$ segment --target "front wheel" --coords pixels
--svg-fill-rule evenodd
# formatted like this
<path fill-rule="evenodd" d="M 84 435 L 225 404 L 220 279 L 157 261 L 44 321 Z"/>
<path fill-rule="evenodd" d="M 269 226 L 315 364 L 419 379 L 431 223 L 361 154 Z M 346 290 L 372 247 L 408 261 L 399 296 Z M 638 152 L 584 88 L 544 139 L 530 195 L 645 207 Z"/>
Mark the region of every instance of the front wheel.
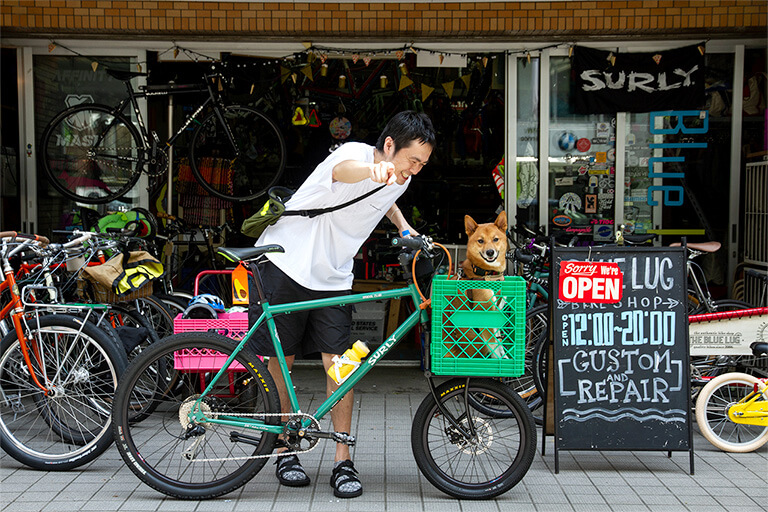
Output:
<path fill-rule="evenodd" d="M 233 105 L 211 112 L 194 131 L 190 147 L 190 162 L 194 177 L 206 191 L 216 197 L 231 201 L 249 201 L 263 195 L 277 182 L 286 164 L 286 146 L 280 130 L 273 121 L 260 112 L 251 108 Z"/>
<path fill-rule="evenodd" d="M 69 199 L 85 204 L 104 204 L 125 196 L 139 179 L 145 160 L 145 151 L 138 131 L 132 123 L 121 114 L 114 113 L 112 108 L 96 104 L 83 104 L 67 109 L 55 117 L 46 128 L 41 139 L 40 160 L 52 186 Z"/>
<path fill-rule="evenodd" d="M 110 427 L 112 398 L 119 377 L 126 365 L 125 355 L 110 336 L 91 323 L 78 318 L 65 315 L 50 315 L 28 320 L 27 335 L 32 371 L 47 388 L 47 393 L 34 383 L 15 331 L 11 331 L 0 344 L 0 447 L 14 459 L 34 469 L 63 471 L 73 469 L 93 460 L 106 450 L 112 442 Z"/>
<path fill-rule="evenodd" d="M 753 391 L 755 384 L 759 384 L 760 380 L 750 375 L 733 372 L 712 379 L 700 392 L 696 402 L 696 420 L 702 435 L 714 446 L 726 452 L 743 453 L 754 451 L 768 442 L 768 426 L 750 425 L 731 422 L 728 416 L 728 410 L 730 406 L 734 405 Z M 761 403 L 766 404 L 765 393 L 761 398 Z"/>
<path fill-rule="evenodd" d="M 131 364 L 120 381 L 115 398 L 113 429 L 118 449 L 123 459 L 136 476 L 149 486 L 167 495 L 183 499 L 206 499 L 226 494 L 242 486 L 261 470 L 274 447 L 277 434 L 260 431 L 252 425 L 279 424 L 280 406 L 273 380 L 262 361 L 245 349 L 239 352 L 229 369 L 213 386 L 209 394 L 200 399 L 202 393 L 211 382 L 221 364 L 232 354 L 235 344 L 229 338 L 213 333 L 191 332 L 173 335 L 141 352 Z M 177 381 L 172 390 L 157 389 L 156 368 L 167 367 L 176 369 Z M 196 411 L 208 419 L 230 419 L 233 423 L 226 425 L 193 419 Z M 145 417 L 139 424 L 132 420 L 140 406 Z M 237 423 L 250 420 L 250 427 Z"/>
<path fill-rule="evenodd" d="M 412 450 L 420 471 L 438 489 L 453 497 L 463 499 L 489 499 L 502 494 L 516 485 L 528 471 L 535 455 L 536 433 L 531 413 L 521 397 L 499 382 L 487 379 L 454 379 L 440 385 L 436 391 L 440 406 L 431 393 L 423 400 L 414 417 L 411 436 Z M 488 396 L 498 407 L 504 407 L 509 414 L 487 414 L 475 406 L 468 396 Z"/>

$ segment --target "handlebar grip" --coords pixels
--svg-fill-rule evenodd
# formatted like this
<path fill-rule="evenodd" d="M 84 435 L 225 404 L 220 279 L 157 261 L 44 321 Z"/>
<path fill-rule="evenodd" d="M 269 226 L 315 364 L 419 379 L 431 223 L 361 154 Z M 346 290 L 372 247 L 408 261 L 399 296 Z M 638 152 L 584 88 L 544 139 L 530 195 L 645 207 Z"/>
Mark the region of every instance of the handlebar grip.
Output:
<path fill-rule="evenodd" d="M 392 239 L 392 246 L 399 247 L 407 248 L 415 250 L 423 249 L 423 241 L 421 238 L 413 237 L 409 237 L 403 238 L 397 237 Z"/>
<path fill-rule="evenodd" d="M 524 264 L 531 263 L 534 261 L 535 257 L 534 255 L 524 253 L 521 249 L 516 249 L 514 253 L 514 258 Z"/>
<path fill-rule="evenodd" d="M 165 219 L 173 221 L 173 220 L 177 220 L 177 217 L 166 213 L 164 212 L 157 212 L 156 217 L 159 219 Z"/>

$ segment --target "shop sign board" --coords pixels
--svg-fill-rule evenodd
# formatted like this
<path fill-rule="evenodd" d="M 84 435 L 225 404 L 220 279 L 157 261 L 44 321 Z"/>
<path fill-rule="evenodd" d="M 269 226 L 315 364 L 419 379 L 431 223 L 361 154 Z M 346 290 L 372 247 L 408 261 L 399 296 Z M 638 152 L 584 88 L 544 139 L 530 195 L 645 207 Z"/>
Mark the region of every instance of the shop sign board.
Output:
<path fill-rule="evenodd" d="M 558 293 L 551 307 L 551 332 L 554 384 L 555 465 L 558 470 L 558 450 L 640 450 L 689 451 L 693 470 L 691 423 L 685 248 L 576 247 L 552 248 L 552 283 Z"/>

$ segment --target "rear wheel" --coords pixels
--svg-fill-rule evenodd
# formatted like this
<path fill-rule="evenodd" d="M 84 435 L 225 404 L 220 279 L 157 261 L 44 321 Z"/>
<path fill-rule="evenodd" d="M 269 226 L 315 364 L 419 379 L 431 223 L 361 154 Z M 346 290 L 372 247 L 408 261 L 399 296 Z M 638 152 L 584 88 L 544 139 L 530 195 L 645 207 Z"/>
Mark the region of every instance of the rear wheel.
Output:
<path fill-rule="evenodd" d="M 112 399 L 119 376 L 126 367 L 125 355 L 106 333 L 89 322 L 66 315 L 50 315 L 29 320 L 28 331 L 34 371 L 41 383 L 45 383 L 44 374 L 47 378 L 47 394 L 34 383 L 23 355 L 21 345 L 13 330 L 0 343 L 0 420 L 0 447 L 16 460 L 35 469 L 48 470 L 68 470 L 92 461 L 108 448 L 112 441 L 110 428 Z"/>
<path fill-rule="evenodd" d="M 762 425 L 751 425 L 735 423 L 728 418 L 728 409 L 753 391 L 755 384 L 760 384 L 760 380 L 750 375 L 735 372 L 722 375 L 712 380 L 701 390 L 696 403 L 696 420 L 702 435 L 713 445 L 723 451 L 741 453 L 754 451 L 768 442 L 768 426 Z M 768 404 L 764 393 L 759 400 L 763 404 Z"/>
<path fill-rule="evenodd" d="M 65 196 L 80 203 L 95 204 L 107 203 L 125 196 L 139 179 L 144 163 L 144 150 L 139 133 L 131 121 L 120 114 L 114 114 L 109 106 L 95 104 L 84 104 L 67 109 L 54 118 L 46 128 L 41 139 L 41 162 L 52 185 Z"/>
<path fill-rule="evenodd" d="M 215 356 L 221 365 L 231 354 L 235 345 L 229 338 L 211 333 L 181 333 L 170 337 L 144 351 L 132 362 L 121 381 L 115 397 L 114 430 L 120 454 L 133 472 L 150 487 L 170 496 L 186 499 L 206 499 L 226 494 L 242 486 L 261 470 L 273 449 L 277 435 L 244 426 L 197 422 L 190 418 L 196 407 L 208 418 L 230 416 L 232 420 L 249 419 L 272 425 L 278 424 L 280 407 L 273 381 L 263 362 L 245 348 L 238 353 L 233 363 L 237 368 L 223 374 L 208 395 L 198 402 L 201 393 L 211 381 L 218 367 L 212 360 Z M 174 363 L 178 372 L 178 382 L 173 393 L 161 393 L 147 385 L 153 382 L 157 366 Z M 146 418 L 138 424 L 132 420 L 135 404 L 155 402 Z"/>
<path fill-rule="evenodd" d="M 536 442 L 535 426 L 530 412 L 519 395 L 497 381 L 486 379 L 453 379 L 439 386 L 436 391 L 440 407 L 431 393 L 424 399 L 414 416 L 411 439 L 413 453 L 419 469 L 433 485 L 450 496 L 462 499 L 489 499 L 504 493 L 516 485 L 528 471 L 533 460 Z M 488 396 L 497 404 L 496 409 L 506 408 L 507 414 L 487 414 L 474 406 L 465 394 Z"/>
<path fill-rule="evenodd" d="M 286 160 L 286 149 L 284 140 L 276 124 L 262 113 L 251 108 L 240 106 L 226 106 L 221 112 L 234 140 L 230 141 L 225 128 L 220 119 L 217 111 L 210 113 L 200 124 L 193 135 L 190 148 L 191 168 L 195 178 L 206 191 L 215 196 L 229 201 L 245 201 L 252 200 L 266 193 L 270 187 L 276 184 L 284 169 Z"/>

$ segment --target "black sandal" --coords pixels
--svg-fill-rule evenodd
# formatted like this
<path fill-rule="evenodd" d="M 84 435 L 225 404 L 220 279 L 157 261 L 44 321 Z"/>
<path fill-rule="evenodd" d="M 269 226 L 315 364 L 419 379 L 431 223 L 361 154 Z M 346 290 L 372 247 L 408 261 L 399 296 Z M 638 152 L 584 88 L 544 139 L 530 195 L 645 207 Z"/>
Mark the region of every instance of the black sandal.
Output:
<path fill-rule="evenodd" d="M 275 462 L 277 466 L 276 471 L 277 478 L 282 485 L 293 487 L 300 487 L 310 485 L 310 479 L 304 470 L 296 455 L 285 455 L 277 458 Z"/>
<path fill-rule="evenodd" d="M 346 460 L 339 463 L 334 469 L 330 480 L 330 484 L 334 489 L 334 495 L 339 498 L 353 498 L 361 495 L 363 491 L 361 482 L 357 476 L 357 472 L 351 460 Z M 356 483 L 358 484 L 354 490 L 348 491 L 341 490 L 343 486 L 350 483 Z"/>

